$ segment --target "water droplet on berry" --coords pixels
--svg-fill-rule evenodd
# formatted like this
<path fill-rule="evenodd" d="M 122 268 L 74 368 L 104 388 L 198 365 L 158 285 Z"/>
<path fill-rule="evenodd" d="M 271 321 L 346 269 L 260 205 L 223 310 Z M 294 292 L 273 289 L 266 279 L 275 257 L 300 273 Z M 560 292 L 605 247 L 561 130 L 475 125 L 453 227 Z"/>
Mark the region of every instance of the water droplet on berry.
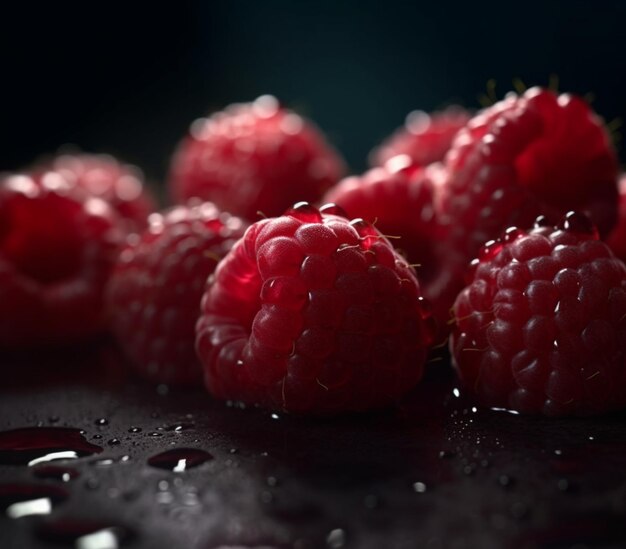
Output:
<path fill-rule="evenodd" d="M 108 441 L 109 446 L 110 445 L 118 445 L 120 444 L 120 440 L 117 438 L 113 438 Z"/>
<path fill-rule="evenodd" d="M 322 206 L 319 211 L 323 214 L 340 216 L 347 219 L 348 215 L 344 209 L 336 204 L 332 203 L 329 203 Z"/>
<path fill-rule="evenodd" d="M 152 467 L 169 470 L 175 472 L 183 472 L 187 470 L 198 466 L 214 458 L 210 453 L 200 449 L 184 448 L 174 449 L 163 452 L 149 458 L 147 463 Z"/>
<path fill-rule="evenodd" d="M 133 433 L 133 434 L 142 432 L 142 428 L 138 427 L 130 427 L 128 430 L 129 433 Z"/>
<path fill-rule="evenodd" d="M 12 465 L 27 465 L 32 466 L 45 462 L 60 459 L 73 459 L 101 452 L 101 447 L 90 443 L 85 439 L 78 429 L 53 427 L 35 427 L 31 428 L 23 428 L 0 432 L 0 463 Z"/>
<path fill-rule="evenodd" d="M 571 231 L 580 234 L 584 234 L 592 236 L 595 240 L 599 239 L 599 234 L 597 229 L 590 219 L 590 218 L 583 214 L 578 212 L 570 211 L 564 217 L 560 225 L 561 228 L 567 231 Z"/>
<path fill-rule="evenodd" d="M 511 243 L 519 237 L 524 235 L 524 231 L 521 230 L 516 227 L 508 227 L 505 231 L 501 239 L 505 243 Z"/>
<path fill-rule="evenodd" d="M 318 209 L 307 202 L 298 202 L 284 213 L 306 223 L 317 223 L 321 221 L 322 217 L 320 212 Z"/>
<path fill-rule="evenodd" d="M 540 215 L 535 219 L 533 227 L 536 228 L 551 227 L 554 225 L 550 221 L 547 216 L 543 215 Z"/>
<path fill-rule="evenodd" d="M 425 483 L 421 482 L 415 482 L 413 485 L 413 490 L 417 493 L 425 493 L 427 489 L 427 487 Z"/>
<path fill-rule="evenodd" d="M 502 249 L 503 245 L 501 241 L 497 240 L 491 240 L 484 244 L 484 245 L 479 252 L 479 260 L 482 262 L 491 261 Z"/>
<path fill-rule="evenodd" d="M 107 418 L 100 418 L 96 420 L 95 421 L 94 423 L 98 426 L 105 426 L 109 424 L 109 422 Z"/>

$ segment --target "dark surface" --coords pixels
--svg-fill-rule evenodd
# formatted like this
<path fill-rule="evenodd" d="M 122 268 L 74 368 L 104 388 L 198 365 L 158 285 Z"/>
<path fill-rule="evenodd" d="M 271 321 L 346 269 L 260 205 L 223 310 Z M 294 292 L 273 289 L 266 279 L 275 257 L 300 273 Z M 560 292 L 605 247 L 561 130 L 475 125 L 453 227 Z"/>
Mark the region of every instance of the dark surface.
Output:
<path fill-rule="evenodd" d="M 58 498 L 51 515 L 0 519 L 0 548 L 71 546 L 76 535 L 113 525 L 126 546 L 133 548 L 292 547 L 298 549 L 325 547 L 573 548 L 626 546 L 626 423 L 623 414 L 600 418 L 559 420 L 522 417 L 503 412 L 474 410 L 452 395 L 453 382 L 444 361 L 433 362 L 428 377 L 397 409 L 364 416 L 318 420 L 290 417 L 213 402 L 202 390 L 170 392 L 128 379 L 116 351 L 105 342 L 40 358 L 6 357 L 1 360 L 6 380 L 0 399 L 0 429 L 38 426 L 83 428 L 87 440 L 105 448 L 102 453 L 51 464 L 72 469 L 72 479 L 64 483 L 58 474 L 39 474 L 25 465 L 0 465 L 0 492 L 7 483 L 67 489 L 68 499 Z M 179 474 L 147 465 L 148 458 L 175 448 L 203 449 L 213 457 Z"/>

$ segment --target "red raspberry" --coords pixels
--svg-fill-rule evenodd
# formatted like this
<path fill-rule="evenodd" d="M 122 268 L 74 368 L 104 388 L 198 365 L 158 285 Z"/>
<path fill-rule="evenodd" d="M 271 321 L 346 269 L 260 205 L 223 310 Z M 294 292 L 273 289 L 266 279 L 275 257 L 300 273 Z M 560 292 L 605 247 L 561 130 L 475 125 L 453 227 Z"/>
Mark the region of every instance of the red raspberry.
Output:
<path fill-rule="evenodd" d="M 196 121 L 191 128 L 191 134 L 181 144 L 172 161 L 170 184 L 172 195 L 176 201 L 183 202 L 192 196 L 212 201 L 221 209 L 251 220 L 258 220 L 260 211 L 264 216 L 278 216 L 292 204 L 300 200 L 317 201 L 329 187 L 337 182 L 344 172 L 344 163 L 334 150 L 327 144 L 319 130 L 296 114 L 281 108 L 275 98 L 263 95 L 251 104 L 235 104 L 209 118 Z"/>
<path fill-rule="evenodd" d="M 107 307 L 111 316 L 111 326 L 119 342 L 138 373 L 149 380 L 161 383 L 188 384 L 201 380 L 201 369 L 194 350 L 195 327 L 200 311 L 200 303 L 207 279 L 213 272 L 217 263 L 243 234 L 245 227 L 240 219 L 218 211 L 212 203 L 191 203 L 187 206 L 178 206 L 163 214 L 152 214 L 148 228 L 122 251 L 106 292 Z"/>
<path fill-rule="evenodd" d="M 0 182 L 0 347 L 32 346 L 47 343 L 62 343 L 86 337 L 104 329 L 104 320 L 102 301 L 103 288 L 113 266 L 123 239 L 115 212 L 102 200 L 77 193 L 60 175 L 50 172 L 37 179 L 24 175 L 10 176 Z"/>
<path fill-rule="evenodd" d="M 617 257 L 626 262 L 626 174 L 622 174 L 619 183 L 619 204 L 618 223 L 610 234 L 607 239 L 607 243 L 611 248 Z"/>
<path fill-rule="evenodd" d="M 527 232 L 510 228 L 502 240 L 488 243 L 473 264 L 473 280 L 458 296 L 454 308 L 457 323 L 450 341 L 454 362 L 464 386 L 486 406 L 507 408 L 526 413 L 552 415 L 590 415 L 623 408 L 626 404 L 626 266 L 612 254 L 608 246 L 597 239 L 597 232 L 587 217 L 569 212 L 559 227 L 548 227 L 539 218 L 534 229 Z"/>
<path fill-rule="evenodd" d="M 100 154 L 64 154 L 57 157 L 44 168 L 59 173 L 71 184 L 83 189 L 92 195 L 101 198 L 110 204 L 117 212 L 123 223 L 124 228 L 129 232 L 138 232 L 146 228 L 148 216 L 155 210 L 155 201 L 144 184 L 142 172 L 134 166 L 123 164 L 111 156 Z"/>
<path fill-rule="evenodd" d="M 353 217 L 360 217 L 374 225 L 383 234 L 390 238 L 395 247 L 415 266 L 423 293 L 433 307 L 434 315 L 443 329 L 449 317 L 449 311 L 460 288 L 455 285 L 450 288 L 448 275 L 442 272 L 443 250 L 439 243 L 441 236 L 437 218 L 435 195 L 443 175 L 441 164 L 434 164 L 425 169 L 420 168 L 413 164 L 408 156 L 400 155 L 389 160 L 384 167 L 373 168 L 362 176 L 348 177 L 330 189 L 323 199 L 327 203 L 335 203 Z"/>
<path fill-rule="evenodd" d="M 470 113 L 461 107 L 454 105 L 441 111 L 430 114 L 422 111 L 413 111 L 408 115 L 404 126 L 398 130 L 378 147 L 370 153 L 370 164 L 374 166 L 381 166 L 396 155 L 408 155 L 416 165 L 425 166 L 442 160 L 449 149 L 457 132 L 466 125 L 470 118 Z"/>
<path fill-rule="evenodd" d="M 414 386 L 420 379 L 428 346 L 433 338 L 434 326 L 413 271 L 385 238 L 369 224 L 361 220 L 348 221 L 334 205 L 318 210 L 302 202 L 281 217 L 255 222 L 220 264 L 203 300 L 201 317 L 197 326 L 197 351 L 204 364 L 208 388 L 217 398 L 239 400 L 272 409 L 311 414 L 327 414 L 342 411 L 361 411 L 390 404 Z"/>
<path fill-rule="evenodd" d="M 485 241 L 497 237 L 508 225 L 529 226 L 538 214 L 559 217 L 569 210 L 579 210 L 589 214 L 603 235 L 607 235 L 617 218 L 617 159 L 608 134 L 598 118 L 583 100 L 567 95 L 556 95 L 550 91 L 534 88 L 520 96 L 512 95 L 478 115 L 458 134 L 446 160 L 448 178 L 441 192 L 441 222 L 447 229 L 447 243 L 450 250 L 450 264 L 466 265 Z"/>

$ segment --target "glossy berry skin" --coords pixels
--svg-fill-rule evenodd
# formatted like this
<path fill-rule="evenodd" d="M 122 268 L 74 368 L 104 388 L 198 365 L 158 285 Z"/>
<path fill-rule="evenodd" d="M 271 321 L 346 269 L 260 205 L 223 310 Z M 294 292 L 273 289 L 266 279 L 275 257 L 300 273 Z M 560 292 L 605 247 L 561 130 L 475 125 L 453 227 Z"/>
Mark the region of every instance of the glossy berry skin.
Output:
<path fill-rule="evenodd" d="M 276 410 L 315 415 L 364 410 L 389 405 L 413 387 L 420 379 L 428 346 L 433 338 L 434 326 L 414 273 L 403 258 L 396 254 L 388 241 L 370 225 L 360 220 L 348 221 L 333 204 L 320 210 L 301 202 L 283 216 L 254 223 L 218 267 L 203 299 L 202 314 L 197 326 L 197 350 L 205 368 L 206 383 L 211 393 L 221 399 L 238 400 Z"/>
<path fill-rule="evenodd" d="M 407 155 L 401 155 L 391 159 L 382 167 L 373 168 L 361 176 L 350 176 L 328 191 L 323 200 L 327 203 L 335 203 L 346 211 L 349 216 L 361 218 L 374 225 L 383 234 L 388 237 L 396 249 L 415 267 L 423 294 L 432 306 L 440 327 L 444 329 L 449 316 L 449 311 L 460 288 L 455 285 L 448 284 L 450 277 L 441 270 L 445 260 L 445 252 L 440 242 L 441 234 L 436 211 L 438 186 L 444 177 L 442 164 L 434 164 L 424 169 L 415 165 Z"/>
<path fill-rule="evenodd" d="M 124 239 L 116 213 L 102 200 L 79 193 L 58 174 L 48 173 L 40 177 L 17 175 L 7 177 L 0 182 L 0 348 L 32 347 L 47 344 L 63 344 L 85 338 L 103 330 L 104 326 L 103 301 L 103 290 Z"/>
<path fill-rule="evenodd" d="M 305 200 L 313 202 L 319 200 L 325 191 L 339 180 L 344 171 L 343 161 L 325 140 L 320 131 L 298 115 L 280 107 L 276 99 L 270 96 L 262 96 L 252 103 L 232 105 L 208 118 L 194 122 L 189 136 L 183 140 L 173 158 L 170 176 L 170 191 L 175 201 L 181 202 L 194 197 L 212 201 L 223 210 L 252 221 L 260 218 L 280 215 L 295 202 Z"/>
<path fill-rule="evenodd" d="M 429 114 L 422 111 L 413 111 L 407 116 L 404 126 L 398 130 L 370 153 L 370 165 L 375 166 L 382 166 L 389 160 L 398 155 L 408 155 L 414 164 L 423 167 L 435 162 L 442 161 L 450 147 L 457 132 L 465 126 L 471 117 L 469 112 L 457 105 L 453 105 L 443 110 Z"/>
<path fill-rule="evenodd" d="M 625 408 L 626 402 L 626 267 L 597 236 L 594 228 L 585 216 L 569 213 L 559 227 L 540 225 L 528 232 L 510 229 L 501 241 L 492 241 L 481 252 L 480 258 L 473 263 L 474 274 L 470 283 L 458 296 L 453 309 L 457 320 L 450 342 L 454 363 L 464 387 L 486 406 L 511 409 L 524 413 L 553 416 L 590 415 Z"/>
<path fill-rule="evenodd" d="M 446 243 L 450 250 L 450 264 L 465 265 L 475 256 L 484 242 L 497 237 L 510 225 L 528 227 L 539 214 L 557 219 L 571 209 L 588 213 L 602 234 L 607 235 L 617 220 L 617 159 L 608 134 L 600 120 L 583 100 L 566 94 L 560 95 L 535 87 L 521 96 L 513 94 L 476 116 L 458 133 L 445 161 L 447 178 L 441 194 L 440 220 L 447 232 Z"/>
<path fill-rule="evenodd" d="M 621 261 L 626 261 L 626 174 L 622 174 L 619 183 L 619 205 L 618 222 L 607 238 L 607 243 L 611 248 L 617 257 L 623 260 Z"/>
<path fill-rule="evenodd" d="M 213 272 L 218 262 L 244 233 L 245 225 L 240 219 L 221 212 L 212 203 L 197 203 L 186 206 L 177 206 L 162 214 L 152 214 L 148 228 L 141 235 L 133 238 L 122 252 L 107 288 L 106 299 L 112 327 L 119 343 L 131 361 L 136 372 L 144 378 L 157 383 L 180 384 L 192 384 L 202 381 L 201 368 L 195 353 L 195 324 L 199 316 L 201 299 L 207 279 Z"/>
<path fill-rule="evenodd" d="M 137 167 L 120 162 L 110 155 L 82 153 L 78 154 L 63 154 L 56 157 L 44 167 L 44 171 L 54 171 L 64 177 L 70 185 L 78 187 L 93 196 L 103 199 L 116 211 L 121 221 L 121 226 L 128 232 L 139 232 L 147 226 L 147 219 L 150 214 L 155 211 L 155 200 L 145 185 L 142 172 Z"/>

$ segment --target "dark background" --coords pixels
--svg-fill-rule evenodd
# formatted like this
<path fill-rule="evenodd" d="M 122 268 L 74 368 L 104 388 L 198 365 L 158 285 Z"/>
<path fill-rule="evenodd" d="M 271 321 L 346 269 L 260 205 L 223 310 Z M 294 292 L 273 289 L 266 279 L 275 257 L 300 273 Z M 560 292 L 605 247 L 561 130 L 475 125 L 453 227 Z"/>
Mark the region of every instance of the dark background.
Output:
<path fill-rule="evenodd" d="M 368 149 L 402 123 L 407 112 L 417 108 L 431 110 L 455 101 L 474 108 L 489 79 L 496 79 L 499 97 L 511 88 L 514 77 L 528 84 L 546 84 L 551 74 L 558 74 L 561 90 L 595 94 L 594 107 L 609 121 L 626 116 L 626 1 L 516 3 L 514 8 L 505 3 L 381 2 L 359 0 L 304 2 L 223 0 L 211 2 L 169 2 L 163 6 L 108 3 L 56 4 L 45 8 L 29 2 L 2 8 L 0 38 L 0 171 L 21 169 L 41 154 L 53 152 L 67 142 L 89 151 L 110 152 L 143 167 L 153 181 L 163 181 L 172 150 L 193 119 L 233 101 L 248 101 L 263 93 L 273 93 L 287 105 L 316 120 L 345 155 L 353 170 L 363 170 Z"/>

